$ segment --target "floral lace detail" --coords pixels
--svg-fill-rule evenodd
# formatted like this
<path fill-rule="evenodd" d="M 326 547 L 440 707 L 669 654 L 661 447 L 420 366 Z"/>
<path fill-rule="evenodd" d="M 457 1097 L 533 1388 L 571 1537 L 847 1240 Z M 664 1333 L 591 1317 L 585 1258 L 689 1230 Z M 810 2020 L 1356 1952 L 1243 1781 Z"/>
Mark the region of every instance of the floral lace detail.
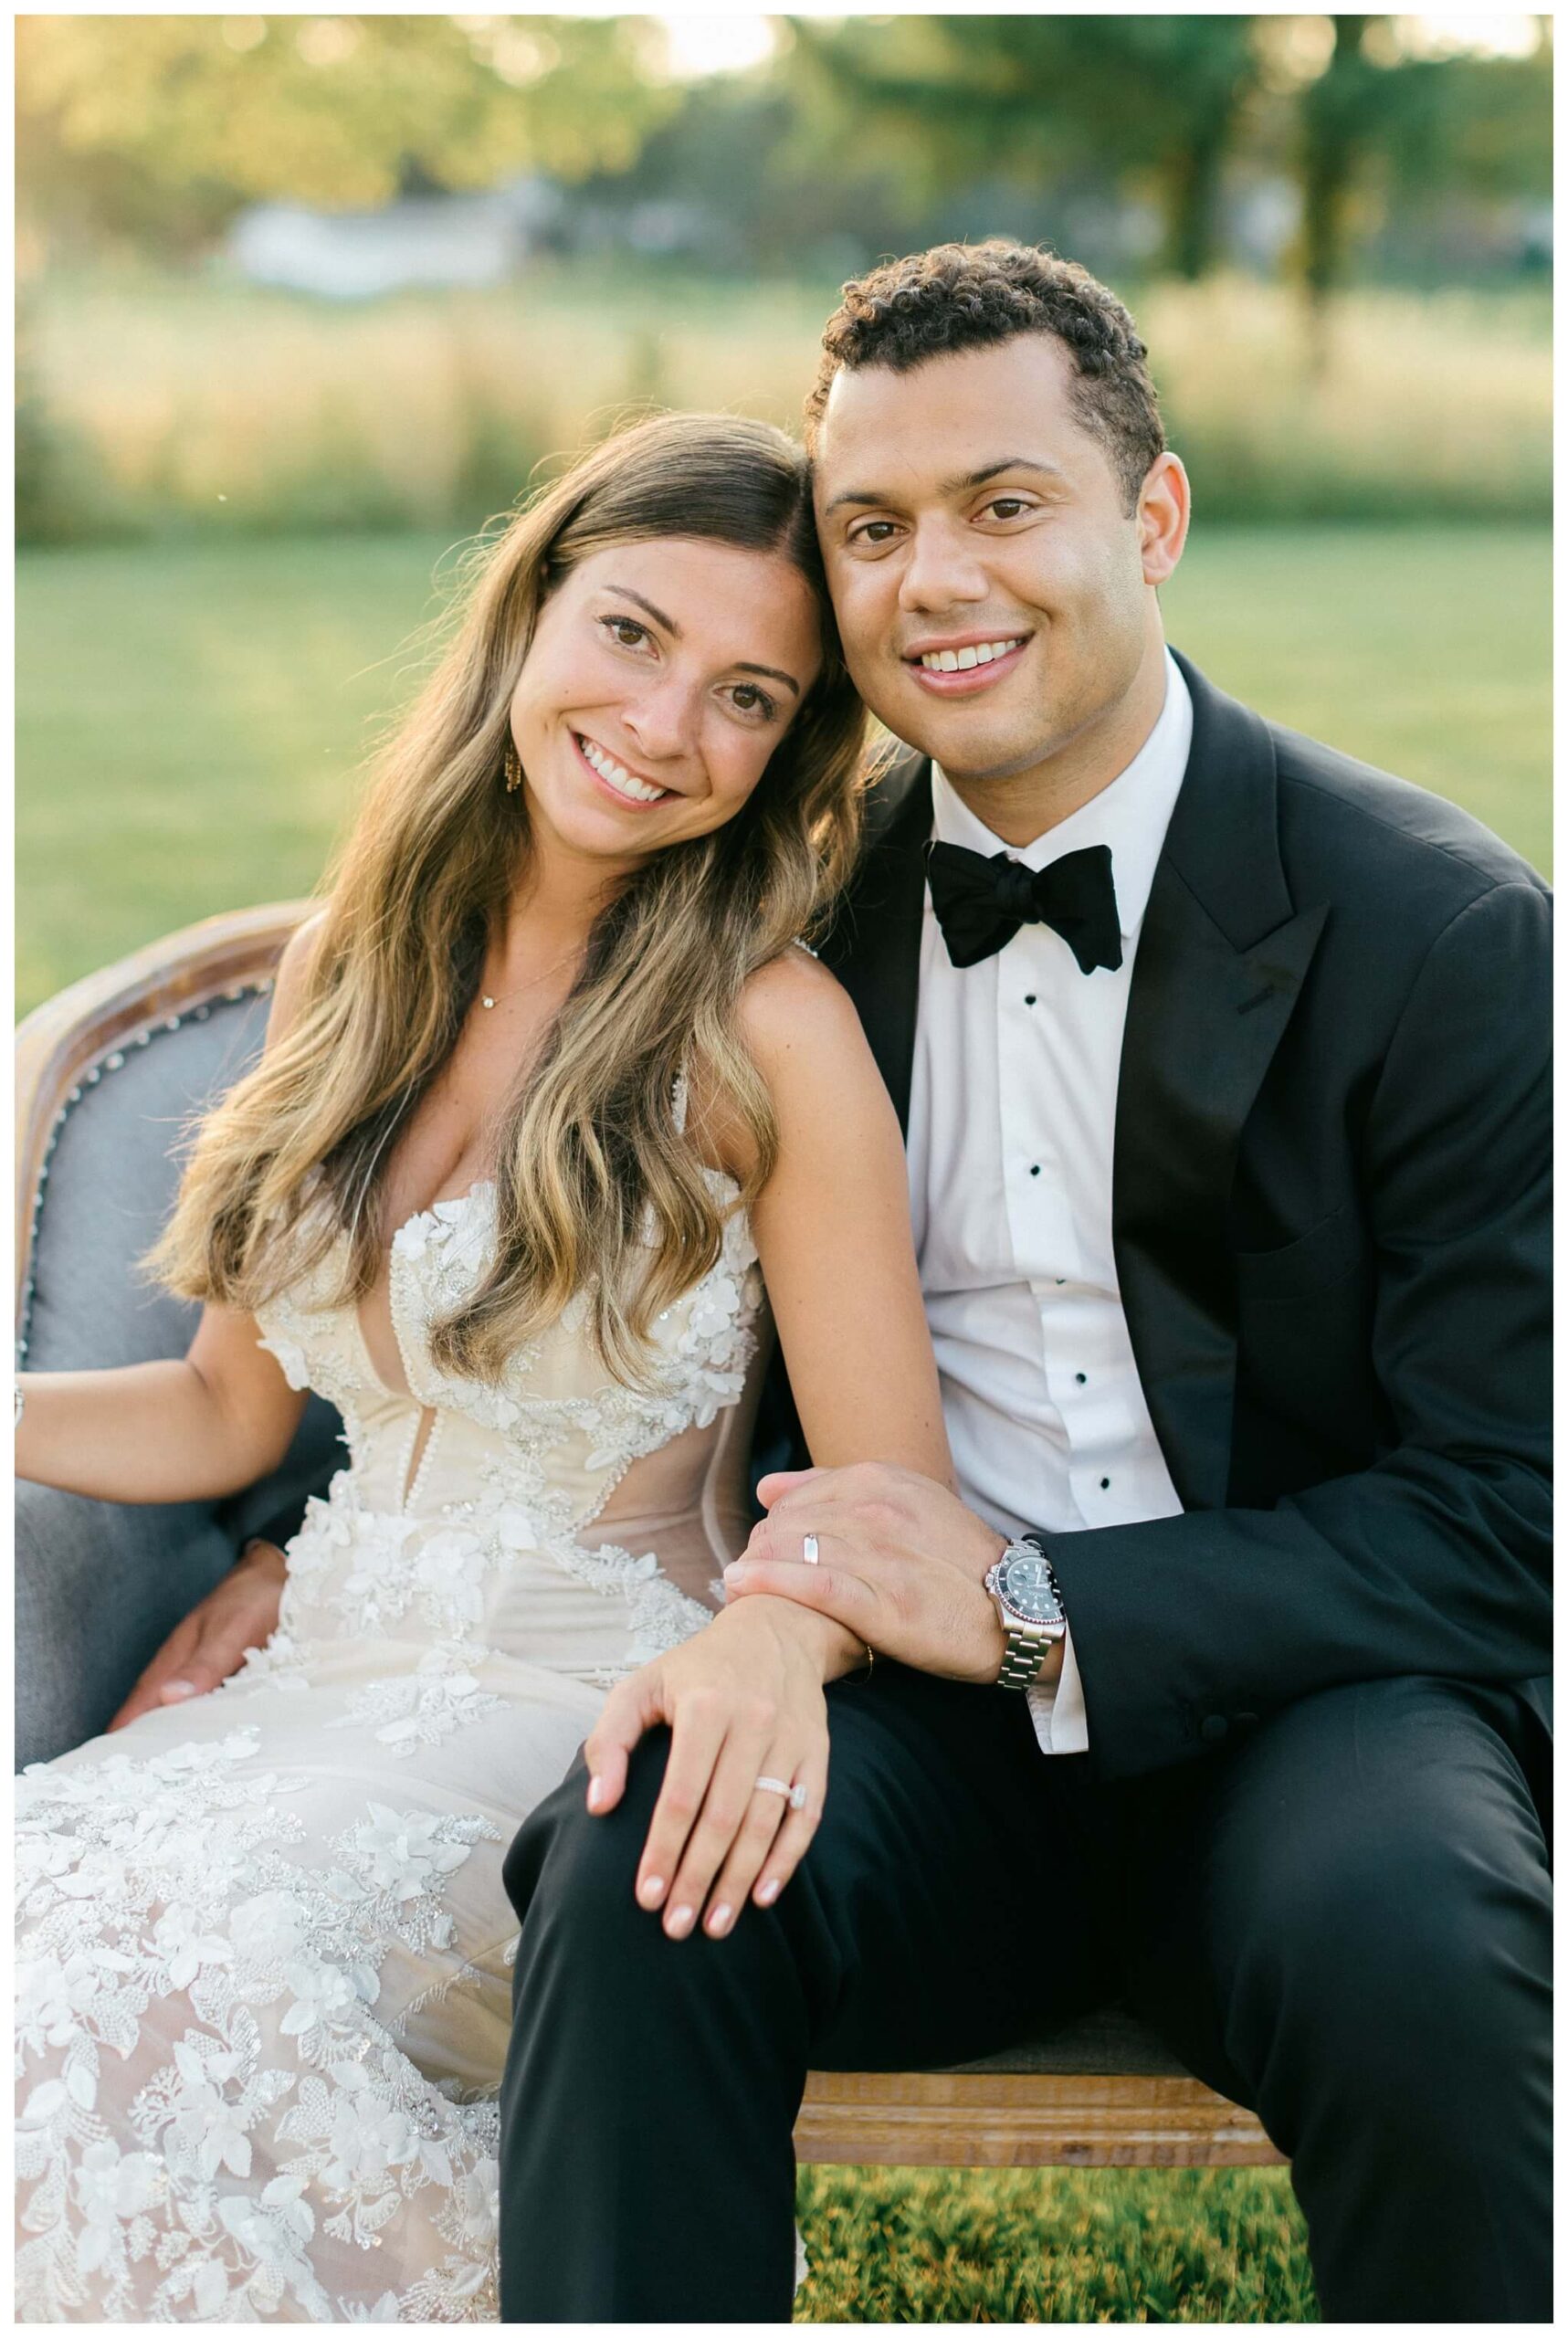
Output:
<path fill-rule="evenodd" d="M 485 1269 L 494 1241 L 495 1186 L 482 1181 L 464 1195 L 415 1215 L 393 1237 L 390 1287 L 392 1322 L 409 1382 L 409 1414 L 429 1406 L 437 1414 L 411 1495 L 433 1461 L 444 1414 L 458 1415 L 491 1433 L 496 1444 L 477 1469 L 480 1490 L 474 1500 L 444 1505 L 442 1516 L 364 1502 L 357 1467 L 336 1476 L 324 1502 L 312 1501 L 291 1550 L 280 1627 L 298 1648 L 315 1638 L 406 1632 L 412 1623 L 441 1650 L 484 1645 L 487 1602 L 517 1553 L 538 1553 L 599 1596 L 623 1600 L 631 1645 L 590 1675 L 606 1683 L 702 1628 L 712 1612 L 659 1573 L 657 1553 L 584 1544 L 581 1534 L 632 1464 L 692 1427 L 707 1427 L 741 1395 L 754 1350 L 762 1287 L 747 1220 L 731 1209 L 715 1268 L 658 1317 L 652 1332 L 660 1369 L 651 1388 L 628 1388 L 605 1376 L 587 1394 L 551 1395 L 549 1337 L 522 1351 L 494 1386 L 444 1374 L 428 1353 L 428 1324 L 459 1305 Z M 363 1400 L 371 1367 L 351 1310 L 311 1314 L 308 1294 L 264 1310 L 267 1343 L 290 1371 L 298 1349 L 317 1385 L 318 1326 L 330 1323 L 334 1372 L 356 1366 Z M 581 1297 L 569 1306 L 554 1336 L 580 1345 L 587 1305 Z M 717 1190 L 734 1188 L 718 1171 L 708 1172 Z"/>
<path fill-rule="evenodd" d="M 395 1755 L 406 1757 L 421 1747 L 440 1743 L 462 1725 L 504 1707 L 504 1699 L 485 1691 L 458 1650 L 444 1648 L 427 1651 L 414 1673 L 398 1674 L 367 1683 L 353 1694 L 345 1715 L 327 1726 L 335 1728 L 365 1727 Z"/>
<path fill-rule="evenodd" d="M 605 1632 L 583 1627 L 575 1681 L 605 1682 L 701 1628 L 712 1612 L 662 1573 L 657 1553 L 592 1544 L 587 1532 L 632 1465 L 739 1399 L 755 1348 L 761 1283 L 746 1220 L 731 1208 L 715 1268 L 658 1319 L 651 1385 L 626 1390 L 594 1365 L 578 1301 L 490 1387 L 443 1374 L 429 1353 L 428 1326 L 474 1288 L 494 1245 L 494 1189 L 483 1185 L 410 1219 L 392 1243 L 390 1305 L 408 1392 L 379 1382 L 354 1309 L 330 1303 L 333 1256 L 260 1311 L 262 1340 L 294 1387 L 313 1386 L 342 1411 L 350 1458 L 291 1542 L 279 1629 L 228 1683 L 220 1713 L 243 1724 L 137 1760 L 116 1739 L 26 1775 L 18 1796 L 19 2318 L 169 2322 L 495 2320 L 499 2110 L 417 2068 L 418 2008 L 447 2005 L 494 2039 L 496 1959 L 509 1921 L 493 1825 L 472 1811 L 498 1790 L 483 1753 L 460 1764 L 465 1732 L 502 1728 L 520 1694 L 497 1645 L 508 1590 L 547 1599 L 565 1577 L 604 1597 Z M 575 1741 L 580 1688 L 552 1697 L 512 1798 L 517 1817 L 556 1784 Z M 427 1410 L 436 1414 L 412 1486 L 404 1475 Z M 176 1726 L 172 1711 L 134 1727 Z"/>
<path fill-rule="evenodd" d="M 319 1872 L 287 1856 L 302 1822 L 283 1805 L 290 1782 L 256 1767 L 257 1732 L 240 1729 L 215 1744 L 184 1746 L 141 1762 L 116 1755 L 77 1770 L 37 1765 L 24 1776 L 19 1823 L 18 2073 L 47 2055 L 53 2073 L 23 2092 L 16 2171 L 26 2196 L 16 2266 L 19 2319 L 79 2318 L 86 2304 L 116 2320 L 333 2319 L 333 2307 L 309 2255 L 316 2235 L 374 2248 L 395 2220 L 416 2205 L 444 2246 L 384 2319 L 493 2319 L 497 2116 L 493 2103 L 461 2106 L 417 2074 L 376 2015 L 381 1967 L 394 1946 L 429 1951 L 452 1937 L 444 1884 L 494 1827 L 479 1817 L 405 1811 L 377 1801 L 334 1841 Z M 132 2096 L 126 2133 L 114 2133 L 98 2110 L 103 2053 L 146 2059 L 159 2057 Z"/>

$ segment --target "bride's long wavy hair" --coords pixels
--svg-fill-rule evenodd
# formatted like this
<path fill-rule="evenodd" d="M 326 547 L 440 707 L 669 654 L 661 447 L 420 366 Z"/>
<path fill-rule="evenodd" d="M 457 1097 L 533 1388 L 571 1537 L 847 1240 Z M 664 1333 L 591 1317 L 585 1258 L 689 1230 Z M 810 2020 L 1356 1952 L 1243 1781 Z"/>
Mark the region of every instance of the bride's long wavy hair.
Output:
<path fill-rule="evenodd" d="M 806 458 L 769 426 L 716 415 L 647 420 L 604 442 L 528 502 L 492 544 L 481 545 L 459 629 L 417 700 L 374 760 L 363 805 L 332 875 L 291 1027 L 196 1129 L 172 1221 L 144 1264 L 180 1295 L 253 1311 L 347 1238 L 331 1303 L 354 1304 L 376 1279 L 384 1241 L 377 1189 L 398 1139 L 456 1044 L 529 848 L 525 797 L 502 783 L 510 701 L 543 601 L 576 563 L 609 545 L 672 536 L 787 556 L 814 588 L 824 646 L 821 671 L 751 797 L 726 826 L 650 856 L 595 919 L 578 977 L 540 1052 L 503 1109 L 496 1168 L 498 1237 L 492 1266 L 468 1300 L 434 1330 L 434 1355 L 454 1374 L 488 1380 L 583 1291 L 601 1357 L 623 1383 L 644 1381 L 652 1319 L 717 1262 L 724 1213 L 675 1114 L 679 1076 L 691 1069 L 736 1111 L 755 1153 L 748 1201 L 773 1167 L 778 1135 L 767 1090 L 740 1035 L 737 1003 L 746 979 L 816 925 L 848 871 L 858 839 L 866 716 L 845 669 L 816 542 Z"/>

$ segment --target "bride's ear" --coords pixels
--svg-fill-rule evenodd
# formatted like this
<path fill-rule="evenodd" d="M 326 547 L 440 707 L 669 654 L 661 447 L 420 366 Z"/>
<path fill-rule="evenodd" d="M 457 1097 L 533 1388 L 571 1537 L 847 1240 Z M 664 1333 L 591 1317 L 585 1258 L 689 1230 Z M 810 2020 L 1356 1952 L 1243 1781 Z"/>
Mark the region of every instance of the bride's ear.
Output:
<path fill-rule="evenodd" d="M 1190 483 L 1182 461 L 1168 450 L 1158 457 L 1146 474 L 1140 494 L 1137 518 L 1143 581 L 1155 588 L 1167 581 L 1179 563 L 1186 538 L 1191 511 Z"/>

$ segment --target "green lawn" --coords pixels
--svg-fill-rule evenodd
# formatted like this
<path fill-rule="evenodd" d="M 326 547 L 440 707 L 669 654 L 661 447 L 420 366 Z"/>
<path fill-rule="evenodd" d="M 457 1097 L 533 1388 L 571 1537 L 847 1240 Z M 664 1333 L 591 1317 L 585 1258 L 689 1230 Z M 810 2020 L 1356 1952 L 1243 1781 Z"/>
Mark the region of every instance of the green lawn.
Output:
<path fill-rule="evenodd" d="M 20 563 L 17 605 L 18 1004 L 24 1011 L 65 983 L 166 931 L 218 909 L 303 892 L 313 884 L 349 803 L 369 727 L 406 691 L 421 656 L 416 636 L 440 606 L 431 584 L 447 540 L 408 535 L 26 553 Z M 1543 869 L 1549 855 L 1549 540 L 1538 530 L 1475 528 L 1382 531 L 1267 529 L 1201 532 L 1166 600 L 1170 635 L 1218 681 L 1277 717 L 1461 800 Z M 802 2174 L 801 2209 L 814 2269 L 798 2312 L 809 2321 L 1301 2321 L 1315 2318 L 1301 2221 L 1282 2171 L 942 2174 L 814 2169 Z"/>
<path fill-rule="evenodd" d="M 353 795 L 354 767 L 374 723 L 406 689 L 419 653 L 416 637 L 441 606 L 431 586 L 447 538 L 398 535 L 28 553 L 19 561 L 16 626 L 18 1005 L 23 1012 L 65 983 L 172 928 L 222 908 L 302 892 L 313 885 Z M 1166 598 L 1170 635 L 1219 681 L 1273 715 L 1461 800 L 1543 869 L 1548 864 L 1550 545 L 1544 531 L 1476 529 L 1201 531 Z"/>
<path fill-rule="evenodd" d="M 1284 2169 L 1159 2171 L 1127 2169 L 967 2172 L 808 2168 L 801 2174 L 797 2201 L 813 2270 L 797 2304 L 797 2321 L 862 2322 L 1310 2322 L 1318 2319 L 1300 2217 Z"/>

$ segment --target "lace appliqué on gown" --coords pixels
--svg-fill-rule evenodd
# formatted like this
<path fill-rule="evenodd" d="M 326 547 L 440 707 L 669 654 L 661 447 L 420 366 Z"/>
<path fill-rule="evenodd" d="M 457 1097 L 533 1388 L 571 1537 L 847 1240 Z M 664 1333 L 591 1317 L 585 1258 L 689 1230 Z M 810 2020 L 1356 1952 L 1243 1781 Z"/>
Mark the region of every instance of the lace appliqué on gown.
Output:
<path fill-rule="evenodd" d="M 655 1326 L 656 1385 L 626 1391 L 592 1360 L 577 1306 L 491 1387 L 443 1376 L 429 1353 L 428 1326 L 474 1286 L 493 1241 L 493 1189 L 483 1186 L 411 1219 L 393 1243 L 391 1304 L 407 1391 L 379 1382 L 354 1311 L 327 1304 L 331 1259 L 263 1311 L 264 1340 L 294 1386 L 314 1386 L 342 1411 L 349 1459 L 291 1544 L 279 1630 L 218 1695 L 160 1711 L 25 1775 L 18 1789 L 18 2318 L 180 2322 L 496 2320 L 497 2088 L 509 2015 L 508 1944 L 516 1925 L 500 1876 L 505 1842 L 570 1764 L 605 1682 L 700 1627 L 711 1612 L 662 1573 L 656 1552 L 590 1544 L 584 1533 L 634 1462 L 736 1403 L 755 1349 L 761 1290 L 748 1227 L 731 1210 L 717 1266 Z"/>
<path fill-rule="evenodd" d="M 443 2246 L 399 2311 L 408 2319 L 494 2318 L 495 2106 L 457 2106 L 419 2078 L 377 2018 L 378 1969 L 394 1942 L 427 1954 L 450 1937 L 443 1886 L 491 1828 L 480 1817 L 431 1817 L 377 1802 L 307 1866 L 301 1820 L 288 1811 L 289 1780 L 257 1770 L 258 1732 L 241 1729 L 214 1744 L 58 1772 L 41 1764 L 25 1775 L 18 1838 L 18 2068 L 47 2052 L 57 2072 L 23 2093 L 16 2146 L 17 2183 L 31 2185 L 16 2265 L 19 2319 L 74 2319 L 90 2294 L 104 2318 L 174 2320 L 334 2319 L 332 2302 L 311 2260 L 317 2237 L 363 2248 L 417 2194 Z M 133 2066 L 142 2079 L 122 2122 L 100 2116 L 106 2056 Z"/>

